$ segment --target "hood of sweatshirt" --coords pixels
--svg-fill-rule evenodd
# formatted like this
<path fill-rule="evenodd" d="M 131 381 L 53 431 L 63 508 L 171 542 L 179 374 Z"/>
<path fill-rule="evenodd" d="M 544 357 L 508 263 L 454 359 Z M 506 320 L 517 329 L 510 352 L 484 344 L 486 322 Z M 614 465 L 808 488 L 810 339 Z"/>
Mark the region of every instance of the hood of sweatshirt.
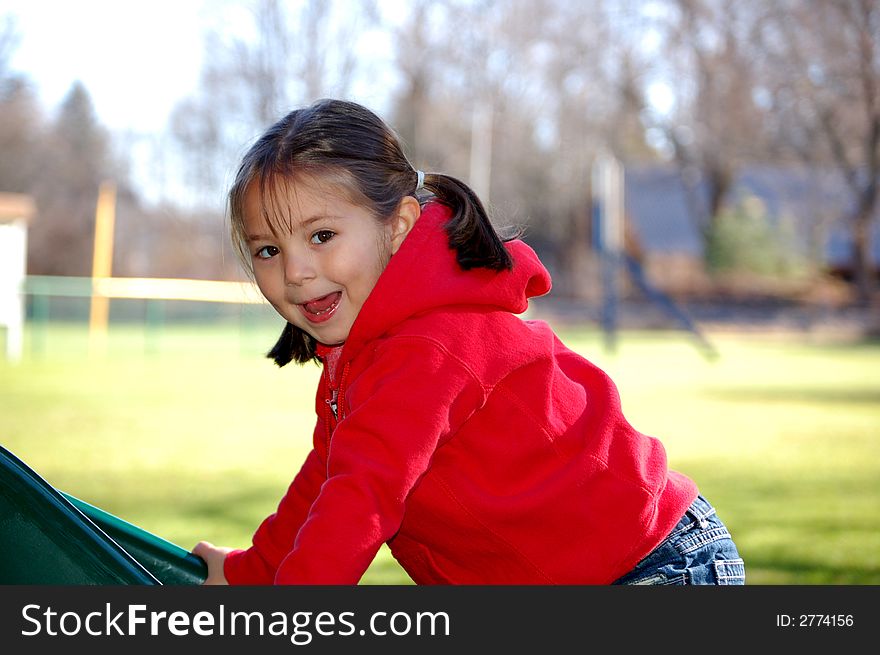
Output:
<path fill-rule="evenodd" d="M 353 325 L 342 352 L 343 362 L 352 358 L 365 343 L 384 334 L 388 329 L 411 317 L 426 311 L 442 308 L 469 306 L 482 311 L 505 311 L 518 314 L 527 310 L 529 298 L 545 295 L 551 288 L 550 276 L 532 249 L 519 239 L 504 244 L 515 262 L 511 271 L 497 271 L 481 268 L 464 271 L 458 265 L 454 249 L 450 248 L 444 226 L 451 216 L 450 209 L 434 201 L 423 207 L 421 215 L 381 275 Z"/>

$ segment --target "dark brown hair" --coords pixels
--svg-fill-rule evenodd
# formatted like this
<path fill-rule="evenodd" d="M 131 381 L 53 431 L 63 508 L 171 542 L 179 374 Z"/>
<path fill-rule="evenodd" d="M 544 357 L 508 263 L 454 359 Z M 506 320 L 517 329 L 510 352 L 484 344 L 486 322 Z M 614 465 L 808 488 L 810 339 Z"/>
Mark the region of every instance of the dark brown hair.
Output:
<path fill-rule="evenodd" d="M 391 216 L 404 196 L 416 194 L 418 173 L 405 156 L 396 133 L 375 114 L 359 104 L 347 101 L 327 99 L 291 112 L 273 125 L 257 140 L 244 156 L 228 195 L 228 206 L 233 244 L 246 267 L 251 266 L 244 221 L 244 198 L 252 183 L 256 183 L 267 205 L 278 201 L 274 196 L 276 183 L 304 175 L 326 178 L 348 194 L 353 202 L 367 208 L 380 222 Z M 466 184 L 453 177 L 437 173 L 425 173 L 423 187 L 438 201 L 451 209 L 452 217 L 445 226 L 450 247 L 456 251 L 457 260 L 462 269 L 485 268 L 501 271 L 512 269 L 513 262 L 500 237 L 492 225 L 481 201 Z M 310 335 L 288 323 L 278 341 L 268 354 L 280 367 L 294 360 L 301 363 L 315 359 L 315 341 Z M 273 219 L 267 210 L 267 219 L 272 229 L 278 229 L 278 219 Z"/>

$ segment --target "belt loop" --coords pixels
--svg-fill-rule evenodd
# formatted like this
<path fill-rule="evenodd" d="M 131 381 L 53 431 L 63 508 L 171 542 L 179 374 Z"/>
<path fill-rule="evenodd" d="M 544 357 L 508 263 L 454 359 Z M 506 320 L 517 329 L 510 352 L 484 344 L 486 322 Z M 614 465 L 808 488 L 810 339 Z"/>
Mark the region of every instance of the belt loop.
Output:
<path fill-rule="evenodd" d="M 698 497 L 685 512 L 693 518 L 694 522 L 698 524 L 701 529 L 706 529 L 708 526 L 707 518 L 716 513 L 715 508 L 710 505 L 706 500 L 701 497 Z M 697 507 L 697 503 L 701 501 L 706 505 L 706 509 L 702 510 Z"/>

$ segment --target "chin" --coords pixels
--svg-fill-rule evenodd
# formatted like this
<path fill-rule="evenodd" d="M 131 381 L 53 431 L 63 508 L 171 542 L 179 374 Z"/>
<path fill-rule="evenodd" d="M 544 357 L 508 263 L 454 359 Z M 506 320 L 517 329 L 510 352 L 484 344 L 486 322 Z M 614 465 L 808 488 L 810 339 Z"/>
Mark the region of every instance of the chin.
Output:
<path fill-rule="evenodd" d="M 331 334 L 315 335 L 311 335 L 320 343 L 326 346 L 331 347 L 341 345 L 345 342 L 347 335 L 343 336 L 336 334 Z"/>

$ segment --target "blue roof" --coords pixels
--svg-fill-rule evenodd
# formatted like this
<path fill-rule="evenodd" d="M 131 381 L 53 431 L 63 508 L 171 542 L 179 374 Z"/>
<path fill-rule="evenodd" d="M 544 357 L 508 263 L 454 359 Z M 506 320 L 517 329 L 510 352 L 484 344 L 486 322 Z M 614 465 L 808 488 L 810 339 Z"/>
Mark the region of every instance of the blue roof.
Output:
<path fill-rule="evenodd" d="M 727 202 L 739 196 L 750 195 L 757 197 L 764 203 L 772 219 L 791 221 L 794 234 L 802 248 L 807 249 L 816 224 L 825 223 L 824 251 L 827 264 L 835 265 L 847 264 L 850 260 L 851 238 L 844 219 L 853 200 L 842 180 L 835 174 L 796 169 L 756 166 L 743 171 L 732 186 Z M 625 178 L 625 204 L 627 213 L 645 250 L 657 252 L 676 252 L 701 257 L 703 248 L 696 222 L 691 216 L 686 192 L 678 168 L 666 165 L 627 167 Z M 880 230 L 876 216 L 872 228 L 872 253 L 874 262 L 880 262 Z M 696 194 L 705 194 L 705 186 L 698 186 Z"/>

